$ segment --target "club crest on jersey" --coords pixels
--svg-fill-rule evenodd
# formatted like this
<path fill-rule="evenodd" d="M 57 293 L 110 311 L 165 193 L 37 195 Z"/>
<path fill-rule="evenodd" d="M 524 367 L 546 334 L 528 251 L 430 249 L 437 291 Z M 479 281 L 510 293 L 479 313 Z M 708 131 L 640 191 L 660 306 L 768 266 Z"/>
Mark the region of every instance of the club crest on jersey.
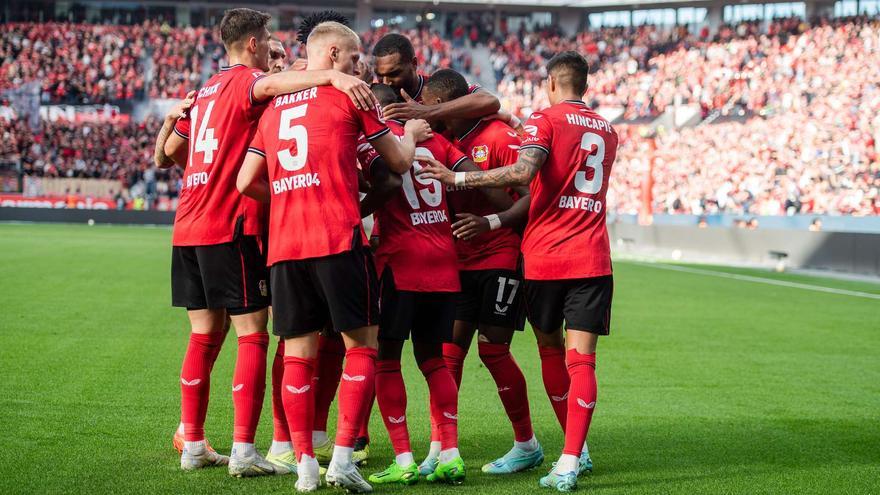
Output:
<path fill-rule="evenodd" d="M 481 145 L 473 147 L 472 152 L 472 158 L 475 163 L 480 163 L 485 162 L 488 158 L 489 149 L 487 145 Z"/>

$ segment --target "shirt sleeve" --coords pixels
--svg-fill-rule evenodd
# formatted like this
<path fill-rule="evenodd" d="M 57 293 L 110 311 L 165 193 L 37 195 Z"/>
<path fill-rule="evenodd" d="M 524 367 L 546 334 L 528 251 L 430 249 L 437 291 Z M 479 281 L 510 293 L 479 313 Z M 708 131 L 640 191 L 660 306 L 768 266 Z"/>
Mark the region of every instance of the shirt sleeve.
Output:
<path fill-rule="evenodd" d="M 483 90 L 482 86 L 478 84 L 471 84 L 468 89 L 468 94 L 473 94 Z"/>
<path fill-rule="evenodd" d="M 188 140 L 190 136 L 190 127 L 191 123 L 188 112 L 186 117 L 179 118 L 175 124 L 174 128 L 174 132 L 182 138 Z"/>
<path fill-rule="evenodd" d="M 380 156 L 362 133 L 358 139 L 357 150 L 357 157 L 360 164 L 365 173 L 369 175 L 371 164 Z"/>
<path fill-rule="evenodd" d="M 265 158 L 266 154 L 262 131 L 261 127 L 258 128 L 254 135 L 248 148 L 248 152 L 257 154 Z"/>
<path fill-rule="evenodd" d="M 525 150 L 531 148 L 535 148 L 540 149 L 549 154 L 550 152 L 553 133 L 552 125 L 547 116 L 537 111 L 531 115 L 524 126 L 525 134 L 520 150 Z"/>
<path fill-rule="evenodd" d="M 248 76 L 242 78 L 246 83 L 247 100 L 249 110 L 255 107 L 262 108 L 269 100 L 260 101 L 256 101 L 253 92 L 256 82 L 268 76 L 261 71 L 251 70 L 246 71 L 241 71 Z M 255 116 L 259 117 L 259 113 Z"/>
<path fill-rule="evenodd" d="M 369 110 L 361 110 L 354 107 L 354 104 L 349 101 L 349 103 L 355 111 L 362 130 L 368 141 L 376 139 L 390 132 L 390 129 L 386 126 L 381 117 L 381 111 L 378 105 L 373 109 Z"/>
<path fill-rule="evenodd" d="M 509 130 L 492 146 L 492 151 L 495 155 L 491 163 L 496 164 L 497 167 L 507 166 L 515 163 L 518 159 L 521 143 L 519 138 L 513 130 Z"/>
<path fill-rule="evenodd" d="M 454 171 L 465 161 L 468 160 L 469 157 L 463 153 L 444 138 L 437 136 L 443 140 L 446 155 L 445 163 L 448 168 Z"/>

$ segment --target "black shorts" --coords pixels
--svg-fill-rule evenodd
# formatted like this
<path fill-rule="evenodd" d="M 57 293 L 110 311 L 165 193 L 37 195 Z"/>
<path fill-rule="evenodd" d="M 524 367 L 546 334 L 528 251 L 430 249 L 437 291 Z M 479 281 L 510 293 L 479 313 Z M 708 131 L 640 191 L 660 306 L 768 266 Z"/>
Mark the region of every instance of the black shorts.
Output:
<path fill-rule="evenodd" d="M 270 278 L 272 290 L 273 334 L 282 337 L 291 337 L 328 328 L 343 332 L 378 324 L 379 306 L 378 282 L 372 256 L 368 248 L 358 245 L 353 250 L 325 257 L 286 261 L 274 264 L 270 269 Z"/>
<path fill-rule="evenodd" d="M 525 313 L 523 297 L 521 288 L 522 282 L 522 276 L 518 271 L 499 269 L 488 270 L 469 270 L 460 272 L 461 292 L 457 300 L 455 319 L 476 324 L 478 328 L 482 324 L 523 331 L 525 320 Z"/>
<path fill-rule="evenodd" d="M 241 236 L 228 243 L 204 246 L 173 246 L 172 251 L 172 305 L 189 309 L 225 309 L 231 314 L 244 314 L 268 307 L 270 300 L 268 289 L 268 272 L 265 254 L 261 248 L 262 244 L 256 236 Z"/>
<path fill-rule="evenodd" d="M 452 338 L 457 292 L 418 292 L 397 290 L 391 269 L 385 268 L 381 281 L 381 303 L 379 340 L 405 341 L 412 335 L 412 342 L 439 343 L 451 342 Z"/>
<path fill-rule="evenodd" d="M 566 330 L 580 330 L 602 335 L 608 335 L 610 330 L 611 309 L 613 292 L 613 275 L 601 276 L 601 277 L 559 280 L 525 280 L 525 293 L 528 318 L 534 328 L 540 331 L 550 333 L 560 329 L 564 321 Z"/>

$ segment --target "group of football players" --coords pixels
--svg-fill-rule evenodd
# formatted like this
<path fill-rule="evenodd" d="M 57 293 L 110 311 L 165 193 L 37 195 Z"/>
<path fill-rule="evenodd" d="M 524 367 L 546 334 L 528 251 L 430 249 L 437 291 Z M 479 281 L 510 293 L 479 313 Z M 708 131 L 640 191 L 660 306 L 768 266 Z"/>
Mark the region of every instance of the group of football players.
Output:
<path fill-rule="evenodd" d="M 604 202 L 618 137 L 608 122 L 584 104 L 588 66 L 576 52 L 559 53 L 548 63 L 545 87 L 552 106 L 532 115 L 524 125 L 501 110 L 497 98 L 449 68 L 424 77 L 409 39 L 399 34 L 387 34 L 372 48 L 373 67 L 363 64 L 359 37 L 338 14 L 322 13 L 308 18 L 298 32 L 308 57 L 286 68 L 286 49 L 267 30 L 270 15 L 248 9 L 228 10 L 219 25 L 229 64 L 171 110 L 157 139 L 155 159 L 159 167 L 182 166 L 185 170 L 172 241 L 172 304 L 187 309 L 192 329 L 181 372 L 181 420 L 174 438 L 184 471 L 227 464 L 231 476 L 297 474 L 296 491 L 311 492 L 325 482 L 359 493 L 372 491 L 372 484 L 413 484 L 423 477 L 432 482 L 462 483 L 466 469 L 458 448 L 458 396 L 464 361 L 476 333 L 479 358 L 492 376 L 514 434 L 513 448 L 481 469 L 492 474 L 513 473 L 541 466 L 545 454 L 533 431 L 524 375 L 510 352 L 511 341 L 528 319 L 536 337 L 546 391 L 566 438 L 561 456 L 539 485 L 563 491 L 574 490 L 580 473 L 593 469 L 585 441 L 596 401 L 595 355 L 598 336 L 608 334 L 613 283 Z M 231 455 L 220 455 L 206 442 L 204 429 L 212 368 L 230 327 L 237 333 L 238 351 L 233 379 L 234 428 Z M 404 343 L 408 338 L 429 390 L 432 434 L 427 457 L 416 465 L 407 426 L 407 396 L 400 365 Z M 369 455 L 367 422 L 376 401 L 396 456 L 389 468 L 363 479 L 357 465 Z M 274 438 L 265 458 L 256 451 L 254 440 L 265 393 L 269 317 L 278 342 L 271 373 Z M 334 397 L 339 404 L 335 440 L 327 438 L 327 415 Z M 375 220 L 369 239 L 361 219 L 371 216 Z"/>

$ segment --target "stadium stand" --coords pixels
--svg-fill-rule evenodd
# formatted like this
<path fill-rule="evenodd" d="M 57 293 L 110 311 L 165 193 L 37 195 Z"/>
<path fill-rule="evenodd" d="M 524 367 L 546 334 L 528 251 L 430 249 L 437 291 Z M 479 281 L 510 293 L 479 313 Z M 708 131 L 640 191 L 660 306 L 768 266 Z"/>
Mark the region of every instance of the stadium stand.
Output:
<path fill-rule="evenodd" d="M 639 213 L 648 201 L 653 212 L 698 214 L 729 213 L 758 215 L 811 214 L 880 215 L 880 94 L 875 67 L 880 66 L 880 21 L 875 17 L 819 18 L 809 23 L 797 17 L 722 25 L 716 30 L 677 26 L 604 27 L 566 36 L 556 28 L 543 27 L 487 29 L 477 13 L 459 17 L 447 27 L 448 37 L 429 27 L 401 31 L 412 39 L 424 73 L 449 66 L 477 77 L 482 70 L 495 79 L 502 107 L 524 117 L 547 104 L 540 87 L 543 64 L 558 50 L 575 49 L 587 55 L 594 68 L 587 97 L 591 106 L 623 109 L 617 125 L 623 137 L 609 197 L 610 212 Z M 0 27 L 0 90 L 14 88 L 34 79 L 40 81 L 42 104 L 139 102 L 181 97 L 222 61 L 216 34 L 203 27 L 178 28 L 148 21 L 132 26 L 52 23 L 8 23 Z M 139 123 L 43 122 L 37 130 L 29 127 L 5 106 L 0 114 L 0 161 L 20 161 L 25 175 L 49 177 L 88 177 L 119 180 L 126 197 L 144 199 L 146 207 L 173 207 L 179 174 L 154 171 L 150 161 L 152 140 L 159 122 L 151 118 Z M 697 105 L 703 124 L 679 129 L 648 124 L 673 106 L 681 104 Z M 294 32 L 278 31 L 293 60 L 301 55 Z M 365 53 L 389 28 L 386 24 L 363 33 Z M 488 49 L 490 66 L 474 64 L 474 46 Z"/>

